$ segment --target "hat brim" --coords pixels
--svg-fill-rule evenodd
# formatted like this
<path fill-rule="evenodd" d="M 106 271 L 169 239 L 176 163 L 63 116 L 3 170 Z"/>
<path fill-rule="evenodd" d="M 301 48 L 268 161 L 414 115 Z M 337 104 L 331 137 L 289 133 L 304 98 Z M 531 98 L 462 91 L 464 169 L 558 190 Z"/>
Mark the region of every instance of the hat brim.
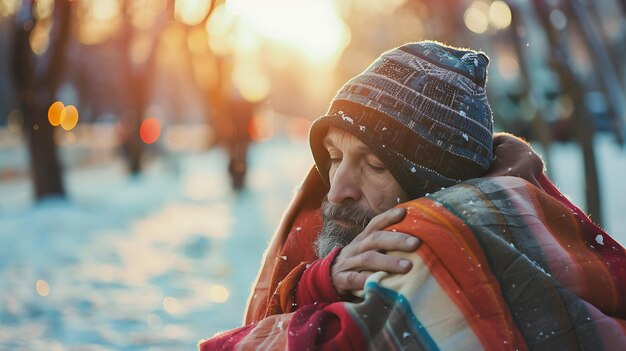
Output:
<path fill-rule="evenodd" d="M 316 167 L 327 188 L 330 189 L 329 173 L 330 165 L 330 159 L 328 153 L 324 144 L 324 140 L 330 128 L 333 127 L 343 130 L 354 136 L 362 142 L 383 162 L 394 178 L 408 195 L 412 198 L 416 198 L 424 195 L 423 184 L 417 184 L 411 175 L 407 173 L 406 159 L 390 148 L 387 148 L 382 140 L 377 139 L 371 132 L 368 132 L 366 127 L 356 124 L 350 117 L 340 114 L 328 114 L 320 117 L 313 122 L 310 128 L 309 137 L 310 146 Z"/>

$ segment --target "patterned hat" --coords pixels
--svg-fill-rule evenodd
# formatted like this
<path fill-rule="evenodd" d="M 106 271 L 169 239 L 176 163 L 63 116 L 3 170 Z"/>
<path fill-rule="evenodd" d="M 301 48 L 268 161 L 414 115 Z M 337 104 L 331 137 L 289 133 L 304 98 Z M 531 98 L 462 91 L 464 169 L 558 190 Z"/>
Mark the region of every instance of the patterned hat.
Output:
<path fill-rule="evenodd" d="M 328 154 L 322 144 L 329 127 L 341 128 L 358 138 L 378 156 L 406 192 L 414 198 L 460 182 L 468 179 L 482 176 L 490 167 L 492 160 L 492 113 L 485 93 L 488 59 L 485 53 L 455 48 L 434 41 L 424 41 L 415 43 L 409 43 L 384 53 L 364 71 L 345 84 L 336 94 L 327 113 L 313 122 L 310 132 L 310 144 L 316 165 L 324 181 L 329 185 L 328 172 L 330 164 Z"/>

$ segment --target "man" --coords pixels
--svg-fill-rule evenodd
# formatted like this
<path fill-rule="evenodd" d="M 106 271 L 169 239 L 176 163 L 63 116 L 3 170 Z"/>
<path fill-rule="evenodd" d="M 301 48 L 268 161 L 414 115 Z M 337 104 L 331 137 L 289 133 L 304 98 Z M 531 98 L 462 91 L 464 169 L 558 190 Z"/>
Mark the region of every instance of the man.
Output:
<path fill-rule="evenodd" d="M 543 164 L 526 143 L 505 134 L 492 139 L 491 111 L 484 90 L 488 60 L 483 53 L 453 48 L 432 41 L 407 44 L 382 54 L 369 68 L 340 88 L 326 115 L 313 122 L 309 138 L 317 169 L 310 172 L 268 250 L 248 306 L 245 326 L 202 342 L 201 349 L 471 349 L 582 348 L 605 349 L 626 347 L 626 251 L 564 198 L 542 173 Z"/>

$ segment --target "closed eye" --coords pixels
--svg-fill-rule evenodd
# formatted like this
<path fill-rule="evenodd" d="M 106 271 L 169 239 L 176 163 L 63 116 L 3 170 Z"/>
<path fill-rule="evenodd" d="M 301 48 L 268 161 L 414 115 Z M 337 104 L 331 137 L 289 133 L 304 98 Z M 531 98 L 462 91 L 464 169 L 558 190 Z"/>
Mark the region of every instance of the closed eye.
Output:
<path fill-rule="evenodd" d="M 333 164 L 339 162 L 341 162 L 343 157 L 342 158 L 343 154 L 336 149 L 334 148 L 332 148 L 328 150 L 328 153 L 329 159 L 332 165 Z"/>
<path fill-rule="evenodd" d="M 383 164 L 384 165 L 378 164 L 368 163 L 368 164 L 371 168 L 377 172 L 383 172 L 387 170 L 387 167 Z"/>

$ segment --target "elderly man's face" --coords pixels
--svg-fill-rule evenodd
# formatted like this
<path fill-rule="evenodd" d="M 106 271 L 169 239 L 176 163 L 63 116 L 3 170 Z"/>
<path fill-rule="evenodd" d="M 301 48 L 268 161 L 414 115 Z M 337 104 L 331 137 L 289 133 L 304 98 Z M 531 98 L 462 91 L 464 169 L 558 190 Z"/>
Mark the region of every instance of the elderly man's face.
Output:
<path fill-rule="evenodd" d="M 340 129 L 330 128 L 324 142 L 325 147 L 329 154 L 331 165 L 329 171 L 330 189 L 326 199 L 322 204 L 323 228 L 316 242 L 316 251 L 319 257 L 325 257 L 334 247 L 346 245 L 363 230 L 374 216 L 391 208 L 397 204 L 409 200 L 408 196 L 378 157 L 364 144 L 354 136 Z"/>

